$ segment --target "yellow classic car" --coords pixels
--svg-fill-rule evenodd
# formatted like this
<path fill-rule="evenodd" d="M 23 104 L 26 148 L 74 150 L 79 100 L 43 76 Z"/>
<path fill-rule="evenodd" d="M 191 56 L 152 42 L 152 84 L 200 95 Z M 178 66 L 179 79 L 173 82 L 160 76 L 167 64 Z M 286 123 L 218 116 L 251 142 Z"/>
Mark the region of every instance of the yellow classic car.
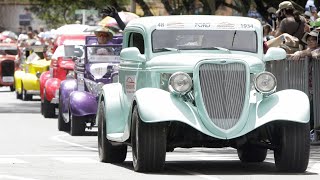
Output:
<path fill-rule="evenodd" d="M 32 100 L 33 95 L 40 95 L 40 84 L 39 79 L 42 72 L 48 71 L 51 60 L 44 58 L 44 50 L 43 46 L 39 46 L 35 47 L 31 47 L 30 54 L 22 65 L 21 70 L 16 71 L 14 75 L 15 89 L 16 93 L 16 97 L 17 99 L 21 99 L 25 101 L 30 100 Z"/>

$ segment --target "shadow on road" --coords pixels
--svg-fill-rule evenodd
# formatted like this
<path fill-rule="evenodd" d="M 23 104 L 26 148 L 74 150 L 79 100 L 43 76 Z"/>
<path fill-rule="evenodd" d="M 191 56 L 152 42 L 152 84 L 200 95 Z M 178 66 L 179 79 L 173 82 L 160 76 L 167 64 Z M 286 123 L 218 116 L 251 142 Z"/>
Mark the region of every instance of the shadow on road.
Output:
<path fill-rule="evenodd" d="M 4 90 L 0 91 L 0 93 L 7 93 L 12 91 L 9 90 Z"/>
<path fill-rule="evenodd" d="M 316 175 L 318 174 L 309 172 L 301 173 L 282 173 L 277 171 L 275 167 L 274 163 L 267 162 L 259 163 L 241 163 L 240 160 L 227 160 L 223 161 L 219 160 L 211 160 L 209 161 L 166 161 L 165 167 L 161 174 L 170 175 L 196 175 L 194 174 L 202 175 L 200 174 L 207 175 L 213 175 L 211 176 L 218 175 L 266 175 L 264 174 L 273 175 Z M 118 164 L 113 164 L 133 171 L 134 171 L 132 161 L 125 161 L 124 163 Z M 144 173 L 147 174 L 160 174 L 159 173 Z"/>
<path fill-rule="evenodd" d="M 0 104 L 0 113 L 40 113 L 40 100 L 36 99 L 35 100 L 29 101 L 13 102 L 15 103 Z"/>

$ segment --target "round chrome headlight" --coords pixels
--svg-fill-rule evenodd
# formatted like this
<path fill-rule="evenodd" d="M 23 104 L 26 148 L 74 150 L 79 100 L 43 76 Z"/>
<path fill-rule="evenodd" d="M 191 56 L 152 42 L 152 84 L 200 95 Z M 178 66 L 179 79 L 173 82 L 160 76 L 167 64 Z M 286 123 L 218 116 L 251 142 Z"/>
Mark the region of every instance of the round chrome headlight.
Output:
<path fill-rule="evenodd" d="M 276 90 L 276 86 L 277 84 L 275 76 L 272 73 L 268 72 L 262 72 L 255 76 L 254 84 L 256 89 L 260 92 L 263 93 L 271 93 L 275 91 Z"/>
<path fill-rule="evenodd" d="M 192 87 L 192 80 L 190 76 L 186 73 L 182 72 L 175 72 L 177 73 L 172 74 L 170 78 L 169 79 L 169 90 L 172 92 L 181 93 L 179 94 L 184 94 L 188 92 Z"/>
<path fill-rule="evenodd" d="M 41 72 L 37 71 L 36 73 L 36 77 L 39 79 L 41 75 Z"/>

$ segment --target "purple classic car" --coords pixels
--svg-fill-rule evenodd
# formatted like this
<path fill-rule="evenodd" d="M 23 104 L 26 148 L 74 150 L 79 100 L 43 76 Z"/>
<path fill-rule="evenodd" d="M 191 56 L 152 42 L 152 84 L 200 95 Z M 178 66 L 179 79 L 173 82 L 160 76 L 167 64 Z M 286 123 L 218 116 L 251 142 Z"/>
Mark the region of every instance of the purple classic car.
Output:
<path fill-rule="evenodd" d="M 122 46 L 121 44 L 108 44 L 106 45 L 86 45 L 84 49 L 85 53 L 85 57 L 82 59 L 78 59 L 75 64 L 75 79 L 69 79 L 61 82 L 59 93 L 59 104 L 58 127 L 59 131 L 70 131 L 70 135 L 83 135 L 86 128 L 91 128 L 96 125 L 95 119 L 98 105 L 97 102 L 100 91 L 103 85 L 108 83 L 117 82 L 118 80 L 118 72 L 119 56 Z M 120 43 L 117 39 L 116 43 Z"/>

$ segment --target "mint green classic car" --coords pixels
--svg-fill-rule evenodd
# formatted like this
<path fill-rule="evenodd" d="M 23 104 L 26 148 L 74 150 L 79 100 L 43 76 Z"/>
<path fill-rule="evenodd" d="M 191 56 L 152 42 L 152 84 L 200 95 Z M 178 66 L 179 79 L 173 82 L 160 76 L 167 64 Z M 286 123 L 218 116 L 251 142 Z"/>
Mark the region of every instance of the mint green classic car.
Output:
<path fill-rule="evenodd" d="M 310 111 L 308 95 L 298 90 L 284 90 L 276 92 L 277 80 L 273 74 L 265 71 L 265 65 L 267 61 L 280 60 L 285 59 L 286 53 L 282 48 L 271 48 L 264 54 L 261 22 L 255 19 L 243 17 L 238 17 L 190 15 L 191 16 L 171 16 L 145 17 L 133 20 L 125 27 L 123 41 L 123 48 L 120 55 L 119 78 L 118 82 L 104 85 L 99 97 L 99 105 L 96 120 L 98 124 L 98 145 L 100 161 L 111 163 L 119 163 L 125 160 L 127 152 L 127 145 L 132 146 L 133 164 L 134 170 L 140 172 L 161 171 L 165 164 L 166 152 L 172 151 L 178 147 L 182 148 L 203 147 L 214 148 L 231 147 L 237 149 L 239 159 L 243 162 L 264 162 L 268 149 L 274 151 L 274 157 L 276 169 L 283 172 L 304 172 L 308 166 L 310 149 L 309 130 L 309 117 Z"/>

